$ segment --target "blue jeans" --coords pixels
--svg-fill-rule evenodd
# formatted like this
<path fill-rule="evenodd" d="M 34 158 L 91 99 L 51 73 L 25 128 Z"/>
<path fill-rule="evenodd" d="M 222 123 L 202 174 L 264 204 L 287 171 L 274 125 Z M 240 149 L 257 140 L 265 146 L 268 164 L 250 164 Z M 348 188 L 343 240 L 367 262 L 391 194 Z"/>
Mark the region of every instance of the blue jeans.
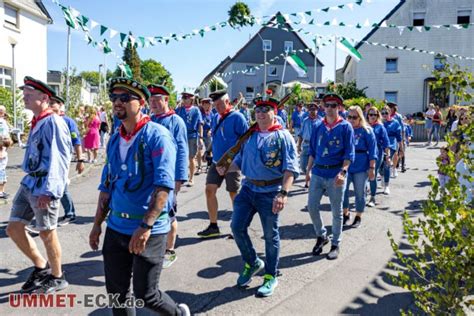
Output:
<path fill-rule="evenodd" d="M 309 155 L 309 143 L 307 144 L 303 144 L 302 146 L 302 150 L 300 156 L 300 168 L 302 172 L 303 175 L 306 174 L 306 168 L 308 163 Z"/>
<path fill-rule="evenodd" d="M 356 212 L 363 212 L 365 207 L 366 201 L 366 197 L 365 190 L 368 179 L 368 172 L 366 171 L 364 172 L 352 173 L 348 173 L 347 180 L 346 188 L 344 193 L 343 208 L 345 209 L 349 208 L 349 187 L 352 182 L 354 187 L 355 200 L 355 204 Z"/>
<path fill-rule="evenodd" d="M 248 228 L 252 221 L 254 215 L 258 213 L 260 218 L 263 230 L 265 242 L 265 256 L 266 260 L 265 273 L 276 277 L 278 263 L 279 259 L 280 243 L 279 228 L 278 230 L 279 215 L 272 212 L 273 202 L 274 198 L 279 192 L 259 193 L 255 192 L 244 185 L 234 201 L 234 208 L 231 225 L 234 239 L 241 253 L 243 260 L 250 265 L 254 265 L 257 259 L 257 254 L 254 248 L 248 233 Z"/>
<path fill-rule="evenodd" d="M 438 142 L 439 142 L 440 136 L 440 124 L 437 123 L 433 123 L 429 136 L 428 141 L 431 142 L 434 134 L 435 141 Z"/>
<path fill-rule="evenodd" d="M 387 185 L 389 183 L 390 177 L 390 166 L 384 160 L 384 181 Z M 393 150 L 395 149 L 390 148 L 390 159 L 392 160 L 394 155 L 396 151 L 397 150 Z"/>
<path fill-rule="evenodd" d="M 375 176 L 374 180 L 370 181 L 370 188 L 371 196 L 374 197 L 375 197 L 377 189 L 377 177 L 382 164 L 384 161 L 384 152 L 382 151 L 380 152 L 375 164 Z"/>
<path fill-rule="evenodd" d="M 75 208 L 73 203 L 72 198 L 68 190 L 68 185 L 66 185 L 63 196 L 62 196 L 60 201 L 64 209 L 66 218 L 67 217 L 74 217 L 76 216 L 75 212 Z"/>
<path fill-rule="evenodd" d="M 327 232 L 322 220 L 320 212 L 320 202 L 325 190 L 329 197 L 332 214 L 332 231 L 333 235 L 332 244 L 338 246 L 342 238 L 341 236 L 342 232 L 342 224 L 343 212 L 342 205 L 346 184 L 340 187 L 336 187 L 334 183 L 336 178 L 324 178 L 313 174 L 311 178 L 308 199 L 308 208 L 317 238 L 326 236 Z"/>

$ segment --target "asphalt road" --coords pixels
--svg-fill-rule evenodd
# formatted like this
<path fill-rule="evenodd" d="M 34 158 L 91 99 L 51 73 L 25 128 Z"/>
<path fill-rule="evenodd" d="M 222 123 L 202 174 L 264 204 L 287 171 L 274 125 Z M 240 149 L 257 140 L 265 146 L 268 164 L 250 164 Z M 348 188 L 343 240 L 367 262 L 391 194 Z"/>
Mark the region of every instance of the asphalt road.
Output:
<path fill-rule="evenodd" d="M 440 151 L 415 144 L 409 148 L 407 161 L 408 171 L 392 181 L 391 188 L 392 193 L 389 197 L 378 195 L 376 208 L 367 208 L 360 229 L 344 229 L 340 258 L 335 261 L 327 261 L 324 256 L 330 249 L 326 246 L 321 256 L 312 256 L 311 250 L 316 240 L 309 215 L 304 208 L 307 202 L 307 192 L 301 178 L 293 186 L 287 206 L 281 214 L 280 226 L 281 240 L 281 249 L 279 285 L 272 297 L 262 299 L 254 296 L 262 281 L 262 276 L 255 277 L 249 288 L 241 290 L 235 286 L 237 277 L 242 265 L 238 250 L 233 240 L 225 237 L 209 240 L 200 240 L 195 233 L 205 228 L 208 222 L 204 192 L 205 175 L 196 176 L 194 188 L 185 187 L 179 196 L 179 236 L 177 242 L 178 260 L 172 267 L 163 271 L 160 282 L 160 288 L 168 292 L 176 301 L 188 304 L 193 314 L 220 315 L 325 315 L 348 314 L 377 315 L 399 315 L 399 309 L 412 305 L 412 299 L 406 291 L 392 285 L 386 274 L 393 273 L 387 266 L 388 262 L 394 259 L 387 235 L 389 229 L 403 246 L 402 215 L 405 210 L 413 216 L 419 214 L 422 201 L 426 199 L 429 188 L 428 174 L 436 174 L 435 158 Z M 97 189 L 101 165 L 89 166 L 85 176 L 75 177 L 74 170 L 69 173 L 73 178 L 70 188 L 78 214 L 77 222 L 58 229 L 63 251 L 63 268 L 70 285 L 63 293 L 77 295 L 80 299 L 85 294 L 104 294 L 105 290 L 102 259 L 100 252 L 92 252 L 88 245 L 88 235 L 91 228 L 98 195 Z M 8 294 L 18 291 L 31 271 L 31 264 L 19 251 L 5 233 L 11 202 L 0 206 L 0 248 L 2 252 L 0 259 L 0 315 L 7 315 L 107 315 L 110 311 L 96 307 L 77 306 L 73 308 L 39 309 L 21 309 L 9 307 Z M 18 167 L 23 155 L 22 149 L 14 148 L 10 152 L 8 192 L 14 195 L 23 173 Z M 227 193 L 222 188 L 219 192 L 219 215 L 221 231 L 226 234 L 230 234 L 231 204 Z M 264 251 L 263 235 L 259 219 L 255 217 L 249 233 L 258 251 L 263 257 Z M 324 211 L 323 217 L 326 225 L 331 226 L 328 199 L 323 197 Z M 36 243 L 41 244 L 39 237 L 35 237 Z M 40 249 L 44 254 L 44 248 L 40 244 Z"/>

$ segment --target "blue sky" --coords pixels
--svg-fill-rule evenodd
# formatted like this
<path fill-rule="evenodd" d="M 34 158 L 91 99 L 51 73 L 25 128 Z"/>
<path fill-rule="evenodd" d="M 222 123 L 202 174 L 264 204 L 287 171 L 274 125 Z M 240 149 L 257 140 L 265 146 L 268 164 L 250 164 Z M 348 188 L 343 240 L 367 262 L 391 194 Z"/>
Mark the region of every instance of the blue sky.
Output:
<path fill-rule="evenodd" d="M 101 24 L 123 33 L 130 31 L 135 35 L 146 36 L 167 36 L 171 33 L 187 33 L 228 19 L 227 11 L 236 1 L 220 0 L 65 0 L 60 0 L 61 4 L 73 7 L 89 18 Z M 171 73 L 178 92 L 184 88 L 197 87 L 203 78 L 222 60 L 228 55 L 233 56 L 260 27 L 256 26 L 236 30 L 229 27 L 206 33 L 204 37 L 197 36 L 180 42 L 172 41 L 167 45 L 161 44 L 148 48 L 138 48 L 141 59 L 152 58 L 162 63 Z M 312 14 L 317 22 L 322 22 L 336 18 L 338 22 L 353 23 L 363 23 L 368 19 L 371 23 L 378 22 L 400 1 L 396 0 L 371 0 L 371 4 L 364 1 L 363 6 L 355 6 L 352 11 L 348 9 Z M 42 0 L 55 21 L 48 28 L 48 70 L 63 70 L 66 66 L 66 49 L 67 29 L 60 8 L 49 0 Z M 353 2 L 355 0 L 246 0 L 254 16 L 272 15 L 277 12 L 288 13 L 305 11 Z M 71 65 L 80 70 L 98 70 L 99 64 L 106 63 L 107 67 L 115 69 L 118 59 L 110 55 L 105 56 L 92 46 L 87 45 L 82 32 L 74 31 L 72 37 Z M 308 30 L 323 35 L 335 34 L 351 38 L 360 39 L 369 32 L 370 28 L 320 27 L 306 25 Z M 320 47 L 318 58 L 325 64 L 323 71 L 323 81 L 334 78 L 334 47 Z M 118 46 L 119 35 L 109 40 L 110 46 L 118 55 L 122 57 L 122 49 Z M 342 53 L 338 53 L 337 68 L 342 67 L 345 57 Z M 97 26 L 92 33 L 95 40 L 100 40 Z M 312 44 L 311 37 L 302 35 L 308 45 Z M 103 35 L 108 38 L 108 32 Z"/>

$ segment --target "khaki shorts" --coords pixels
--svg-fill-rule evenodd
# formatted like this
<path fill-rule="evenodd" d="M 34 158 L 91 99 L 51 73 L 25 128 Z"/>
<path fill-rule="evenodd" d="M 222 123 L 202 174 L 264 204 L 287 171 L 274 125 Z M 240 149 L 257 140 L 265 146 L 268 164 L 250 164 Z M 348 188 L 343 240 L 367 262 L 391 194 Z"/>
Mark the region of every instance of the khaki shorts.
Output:
<path fill-rule="evenodd" d="M 240 172 L 230 172 L 223 176 L 219 175 L 216 169 L 216 165 L 214 162 L 209 169 L 207 175 L 206 181 L 206 185 L 209 184 L 214 184 L 220 187 L 225 178 L 226 184 L 226 190 L 229 192 L 237 192 L 240 188 Z"/>
<path fill-rule="evenodd" d="M 49 204 L 48 208 L 44 209 L 37 208 L 37 203 L 38 197 L 31 195 L 31 191 L 25 185 L 21 185 L 13 200 L 9 222 L 21 222 L 28 225 L 35 216 L 36 222 L 36 229 L 43 231 L 52 230 L 57 228 L 59 213 L 59 200 L 52 200 Z"/>

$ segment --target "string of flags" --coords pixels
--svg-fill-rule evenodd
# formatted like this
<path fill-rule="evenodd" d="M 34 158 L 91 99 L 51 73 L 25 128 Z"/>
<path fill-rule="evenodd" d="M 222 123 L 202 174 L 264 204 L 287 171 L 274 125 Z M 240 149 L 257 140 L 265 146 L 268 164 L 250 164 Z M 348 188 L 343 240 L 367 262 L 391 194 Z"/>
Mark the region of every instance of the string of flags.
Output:
<path fill-rule="evenodd" d="M 229 26 L 228 21 L 223 21 L 198 29 L 194 29 L 191 33 L 181 34 L 173 33 L 167 36 L 136 36 L 129 32 L 121 32 L 107 26 L 101 24 L 83 15 L 77 9 L 70 7 L 63 6 L 58 0 L 52 0 L 52 2 L 60 7 L 63 12 L 64 17 L 68 26 L 74 29 L 80 29 L 85 32 L 90 32 L 97 27 L 101 37 L 107 35 L 110 40 L 118 35 L 120 47 L 124 47 L 129 39 L 135 45 L 142 48 L 152 47 L 159 43 L 167 45 L 172 41 L 182 41 L 199 35 L 203 38 L 206 33 L 218 30 Z M 316 13 L 327 13 L 330 11 L 342 10 L 347 8 L 353 10 L 355 5 L 362 6 L 363 3 L 370 4 L 374 0 L 355 0 L 353 2 L 311 10 L 298 12 L 288 14 L 284 14 L 285 19 L 290 19 L 290 16 L 299 17 L 301 21 L 306 21 L 306 17 L 311 17 Z M 265 21 L 274 17 L 271 16 L 255 17 L 254 22 L 258 25 L 266 25 L 270 21 Z"/>

